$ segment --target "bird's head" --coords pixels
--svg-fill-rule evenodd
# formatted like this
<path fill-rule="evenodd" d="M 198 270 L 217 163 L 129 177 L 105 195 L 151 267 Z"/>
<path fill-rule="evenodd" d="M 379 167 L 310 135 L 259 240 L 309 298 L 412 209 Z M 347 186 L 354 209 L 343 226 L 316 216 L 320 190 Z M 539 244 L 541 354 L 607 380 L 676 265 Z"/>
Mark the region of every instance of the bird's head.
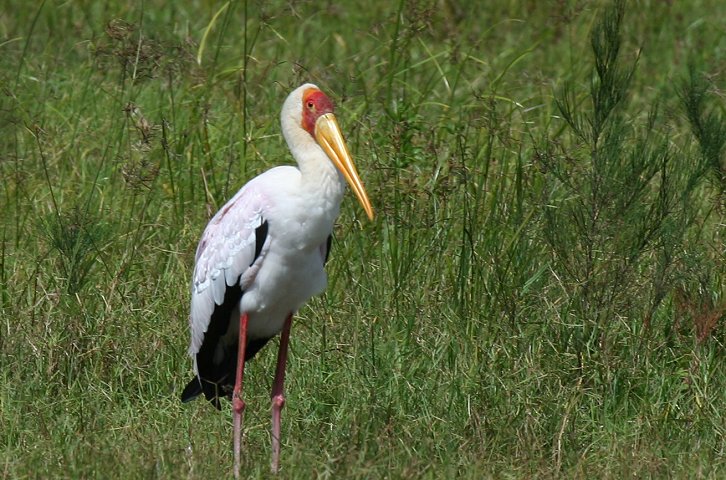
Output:
<path fill-rule="evenodd" d="M 282 117 L 283 131 L 289 144 L 293 146 L 295 133 L 309 136 L 320 146 L 330 160 L 344 177 L 359 200 L 369 218 L 373 219 L 373 210 L 344 139 L 334 113 L 334 106 L 329 97 L 313 84 L 304 84 L 289 95 L 283 107 Z"/>

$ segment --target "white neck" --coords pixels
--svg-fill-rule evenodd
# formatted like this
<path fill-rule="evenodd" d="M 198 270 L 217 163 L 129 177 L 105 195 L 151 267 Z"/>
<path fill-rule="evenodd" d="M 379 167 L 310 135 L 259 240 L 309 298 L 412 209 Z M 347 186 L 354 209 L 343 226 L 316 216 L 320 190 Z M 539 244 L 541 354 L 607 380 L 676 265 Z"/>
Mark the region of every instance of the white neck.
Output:
<path fill-rule="evenodd" d="M 345 181 L 342 175 L 329 159 L 327 155 L 312 137 L 300 127 L 292 136 L 295 140 L 286 137 L 291 151 L 301 173 L 300 193 L 303 201 L 307 208 L 318 210 L 318 215 L 331 216 L 333 220 L 337 217 L 346 187 Z"/>
<path fill-rule="evenodd" d="M 327 210 L 334 214 L 333 219 L 337 216 L 346 186 L 345 180 L 316 141 L 301 125 L 300 111 L 302 102 L 302 92 L 307 88 L 314 87 L 314 85 L 306 84 L 295 90 L 286 100 L 281 113 L 281 126 L 284 137 L 301 173 L 300 195 L 304 196 L 303 201 L 308 208 Z M 318 210 L 318 214 L 325 213 Z"/>
<path fill-rule="evenodd" d="M 295 153 L 294 156 L 298 163 L 298 168 L 301 174 L 294 195 L 296 200 L 288 205 L 288 209 L 285 213 L 289 219 L 301 229 L 300 235 L 290 237 L 289 241 L 293 242 L 295 249 L 319 248 L 327 239 L 332 232 L 336 220 L 340 212 L 340 207 L 346 185 L 342 176 L 329 160 L 323 151 L 315 144 L 319 152 L 307 151 L 303 154 Z"/>
<path fill-rule="evenodd" d="M 332 229 L 339 212 L 346 185 L 345 180 L 313 137 L 302 127 L 299 116 L 292 114 L 293 107 L 303 102 L 293 97 L 290 107 L 286 103 L 281 116 L 282 132 L 301 174 L 300 181 L 292 193 L 298 198 L 289 205 L 286 214 L 294 221 L 300 224 L 307 233 L 297 239 L 303 243 L 297 245 L 297 248 L 317 248 L 326 240 Z"/>

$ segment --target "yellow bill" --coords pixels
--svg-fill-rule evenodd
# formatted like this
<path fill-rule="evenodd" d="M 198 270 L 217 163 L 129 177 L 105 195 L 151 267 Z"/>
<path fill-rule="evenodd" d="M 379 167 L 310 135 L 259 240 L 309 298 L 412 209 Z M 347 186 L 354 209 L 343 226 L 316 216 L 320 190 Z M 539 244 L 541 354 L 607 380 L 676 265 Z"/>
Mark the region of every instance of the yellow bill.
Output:
<path fill-rule="evenodd" d="M 364 209 L 368 217 L 372 220 L 374 217 L 373 209 L 358 174 L 341 132 L 334 113 L 328 113 L 319 117 L 315 125 L 315 138 L 331 160 L 343 175 L 351 187 Z"/>

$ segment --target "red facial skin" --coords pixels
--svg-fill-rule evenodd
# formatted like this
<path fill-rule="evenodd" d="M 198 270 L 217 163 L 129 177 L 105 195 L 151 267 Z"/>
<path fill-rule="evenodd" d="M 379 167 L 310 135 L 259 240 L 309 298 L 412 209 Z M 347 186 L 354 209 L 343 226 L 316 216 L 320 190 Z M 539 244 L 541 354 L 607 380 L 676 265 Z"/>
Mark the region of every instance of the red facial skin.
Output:
<path fill-rule="evenodd" d="M 334 111 L 334 107 L 332 101 L 321 91 L 317 89 L 311 88 L 305 91 L 303 95 L 303 104 L 302 127 L 314 138 L 315 126 L 317 119 L 321 116 Z"/>

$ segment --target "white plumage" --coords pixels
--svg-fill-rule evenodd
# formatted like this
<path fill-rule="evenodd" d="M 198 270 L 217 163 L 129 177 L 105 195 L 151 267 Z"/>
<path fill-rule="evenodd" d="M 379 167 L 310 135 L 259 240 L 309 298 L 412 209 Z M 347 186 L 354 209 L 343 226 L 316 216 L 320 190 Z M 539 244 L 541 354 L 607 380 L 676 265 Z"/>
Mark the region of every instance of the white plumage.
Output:
<path fill-rule="evenodd" d="M 279 387 L 279 399 L 283 404 L 282 387 L 290 317 L 311 297 L 322 292 L 328 282 L 324 268 L 334 223 L 338 215 L 347 179 L 371 219 L 373 212 L 332 112 L 332 103 L 315 85 L 305 84 L 293 91 L 283 105 L 281 116 L 282 131 L 298 167 L 276 167 L 252 179 L 214 216 L 207 226 L 197 249 L 193 279 L 190 318 L 191 341 L 189 353 L 193 357 L 196 377 L 185 388 L 181 399 L 188 401 L 202 393 L 218 407 L 220 396 L 230 396 L 230 387 L 234 384 L 240 401 L 234 412 L 239 416 L 245 404 L 241 401 L 241 382 L 244 360 L 250 359 L 272 337 L 278 334 L 288 321 L 281 347 L 273 394 L 273 470 L 276 470 L 279 429 L 279 408 L 275 414 L 275 388 Z"/>

